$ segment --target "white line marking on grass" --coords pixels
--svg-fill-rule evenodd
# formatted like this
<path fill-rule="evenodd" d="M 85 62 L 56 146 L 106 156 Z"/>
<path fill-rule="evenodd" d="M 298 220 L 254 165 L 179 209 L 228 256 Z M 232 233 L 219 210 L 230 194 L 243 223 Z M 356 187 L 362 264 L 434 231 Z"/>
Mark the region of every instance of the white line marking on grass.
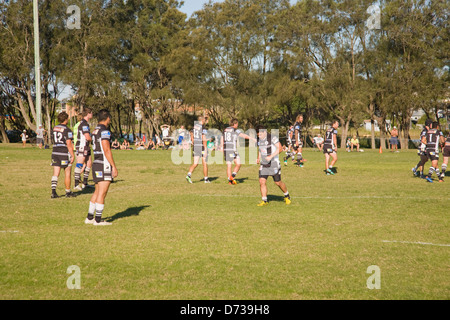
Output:
<path fill-rule="evenodd" d="M 17 233 L 20 231 L 12 230 L 13 231 L 6 230 L 0 230 L 0 233 Z"/>
<path fill-rule="evenodd" d="M 340 197 L 338 196 L 334 197 L 328 196 L 292 196 L 291 194 L 291 198 L 296 199 L 399 199 L 399 197 L 390 196 L 344 196 Z M 198 196 L 207 197 L 211 196 L 218 197 L 244 197 L 251 198 L 260 197 L 258 196 L 245 195 L 221 194 L 195 194 Z M 417 199 L 417 197 L 400 197 L 402 199 Z"/>
<path fill-rule="evenodd" d="M 387 243 L 394 243 L 411 244 L 428 245 L 437 246 L 450 247 L 450 244 L 438 244 L 422 242 L 416 242 L 402 241 L 398 241 L 392 240 L 394 241 L 386 240 L 382 240 L 382 242 Z"/>

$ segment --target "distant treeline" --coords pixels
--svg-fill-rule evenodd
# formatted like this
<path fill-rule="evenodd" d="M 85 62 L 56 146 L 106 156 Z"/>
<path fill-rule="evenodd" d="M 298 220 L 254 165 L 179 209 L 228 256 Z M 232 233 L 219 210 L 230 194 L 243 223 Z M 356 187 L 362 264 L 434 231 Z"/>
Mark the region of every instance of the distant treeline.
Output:
<path fill-rule="evenodd" d="M 382 145 L 389 132 L 386 128 L 386 119 L 399 128 L 401 141 L 409 138 L 410 120 L 413 110 L 422 109 L 433 119 L 449 94 L 449 25 L 450 1 L 393 0 L 387 1 L 360 0 L 356 1 L 300 0 L 292 6 L 288 0 L 228 0 L 207 4 L 189 19 L 180 10 L 180 0 L 60 0 L 40 1 L 39 6 L 42 112 L 44 127 L 49 130 L 56 116 L 62 88 L 67 85 L 77 93 L 72 103 L 82 108 L 87 106 L 95 110 L 106 107 L 113 113 L 112 131 L 121 134 L 123 126 L 152 135 L 164 124 L 192 126 L 193 116 L 190 110 L 207 109 L 212 127 L 223 128 L 233 116 L 238 118 L 246 129 L 259 123 L 278 128 L 292 124 L 297 114 L 304 114 L 307 134 L 313 123 L 325 123 L 337 118 L 342 126 L 341 143 L 343 147 L 352 123 L 362 123 L 364 119 L 377 121 L 381 129 Z M 0 1 L 0 115 L 11 114 L 16 116 L 9 127 L 36 130 L 33 32 L 33 6 L 30 0 Z M 7 141 L 6 121 L 3 117 L 0 123 L 3 141 Z M 137 118 L 134 108 L 138 103 L 142 117 Z M 373 129 L 371 147 L 376 147 Z"/>

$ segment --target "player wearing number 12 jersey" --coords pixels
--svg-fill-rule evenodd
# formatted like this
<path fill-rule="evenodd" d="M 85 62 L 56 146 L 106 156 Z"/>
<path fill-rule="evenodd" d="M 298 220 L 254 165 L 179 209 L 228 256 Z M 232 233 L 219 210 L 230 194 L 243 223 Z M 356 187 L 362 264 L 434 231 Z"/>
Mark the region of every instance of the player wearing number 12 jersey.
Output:
<path fill-rule="evenodd" d="M 66 112 L 62 112 L 57 116 L 59 124 L 52 129 L 53 139 L 52 161 L 53 173 L 51 184 L 52 193 L 51 198 L 58 198 L 56 191 L 59 175 L 62 168 L 64 170 L 65 178 L 65 185 L 66 197 L 74 197 L 74 194 L 70 191 L 71 179 L 71 167 L 74 160 L 74 153 L 72 141 L 73 137 L 73 133 L 67 126 L 69 117 Z"/>

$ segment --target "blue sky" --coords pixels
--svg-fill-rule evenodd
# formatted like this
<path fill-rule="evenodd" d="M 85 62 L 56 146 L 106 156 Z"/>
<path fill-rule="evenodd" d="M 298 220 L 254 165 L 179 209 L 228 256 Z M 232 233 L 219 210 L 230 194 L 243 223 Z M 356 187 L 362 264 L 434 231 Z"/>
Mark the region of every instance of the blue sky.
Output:
<path fill-rule="evenodd" d="M 187 14 L 188 18 L 196 11 L 201 10 L 204 4 L 209 2 L 209 0 L 184 0 L 184 4 L 179 10 Z M 216 2 L 218 1 L 213 1 Z"/>
<path fill-rule="evenodd" d="M 184 0 L 184 4 L 179 10 L 187 14 L 188 19 L 194 12 L 202 9 L 204 4 L 209 2 L 209 0 Z M 295 3 L 298 0 L 290 0 L 291 4 Z M 223 0 L 221 0 L 213 0 L 213 2 L 219 2 Z"/>

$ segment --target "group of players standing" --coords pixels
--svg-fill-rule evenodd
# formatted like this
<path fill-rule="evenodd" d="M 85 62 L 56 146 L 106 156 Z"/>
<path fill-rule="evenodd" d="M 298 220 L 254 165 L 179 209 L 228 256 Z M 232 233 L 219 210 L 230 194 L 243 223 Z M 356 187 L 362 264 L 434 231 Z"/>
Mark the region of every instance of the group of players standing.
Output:
<path fill-rule="evenodd" d="M 262 200 L 257 206 L 265 206 L 269 204 L 267 196 L 267 180 L 270 175 L 273 179 L 275 184 L 280 188 L 284 195 L 284 200 L 286 204 L 291 204 L 291 199 L 285 183 L 281 179 L 281 168 L 279 155 L 283 149 L 281 143 L 276 135 L 270 134 L 265 127 L 260 125 L 256 129 L 258 139 L 249 136 L 242 132 L 238 127 L 238 119 L 232 119 L 229 126 L 224 131 L 222 135 L 219 150 L 223 151 L 225 160 L 227 167 L 227 176 L 229 185 L 236 185 L 236 178 L 241 166 L 241 161 L 237 146 L 239 137 L 257 142 L 258 150 L 257 162 L 260 166 L 259 171 L 259 177 L 260 189 Z M 192 138 L 193 150 L 193 163 L 190 167 L 185 179 L 192 184 L 192 174 L 202 158 L 204 182 L 209 184 L 207 158 L 208 155 L 206 143 L 207 130 L 205 128 L 207 118 L 200 116 L 194 126 Z M 305 160 L 302 155 L 302 131 L 303 115 L 298 115 L 295 123 L 289 130 L 287 135 L 288 149 L 284 162 L 287 166 L 287 160 L 292 156 L 293 162 L 296 155 L 298 166 L 302 166 Z M 332 126 L 327 130 L 323 144 L 323 151 L 325 155 L 326 165 L 325 173 L 328 175 L 334 175 L 333 167 L 337 160 L 337 130 L 339 126 L 339 121 L 333 121 Z"/>
<path fill-rule="evenodd" d="M 420 145 L 418 150 L 418 154 L 420 157 L 418 164 L 412 169 L 414 176 L 423 178 L 427 181 L 431 183 L 433 182 L 432 178 L 433 172 L 437 175 L 439 182 L 443 182 L 447 168 L 450 155 L 450 132 L 445 139 L 442 132 L 439 128 L 439 122 L 434 122 L 430 119 L 426 119 L 424 128 L 421 133 L 420 138 Z M 441 170 L 439 170 L 439 154 L 440 146 L 442 147 L 443 159 Z M 432 162 L 427 175 L 424 175 L 425 165 L 428 160 Z"/>
<path fill-rule="evenodd" d="M 60 198 L 56 192 L 59 174 L 63 169 L 65 176 L 65 196 L 69 198 L 77 196 L 70 190 L 71 182 L 71 169 L 74 161 L 76 160 L 76 164 L 74 172 L 75 184 L 74 190 L 82 190 L 87 184 L 89 173 L 92 169 L 95 186 L 95 190 L 90 200 L 88 214 L 85 220 L 86 224 L 100 225 L 100 226 L 112 224 L 101 219 L 104 208 L 105 199 L 113 178 L 117 177 L 118 173 L 111 151 L 111 133 L 108 128 L 111 121 L 111 116 L 108 110 L 105 109 L 98 112 L 98 125 L 91 134 L 89 121 L 93 116 L 92 110 L 88 108 L 84 108 L 81 121 L 77 125 L 75 138 L 71 129 L 67 126 L 69 119 L 69 115 L 65 112 L 61 112 L 58 116 L 58 120 L 59 124 L 52 129 L 53 138 L 53 148 L 51 157 L 53 169 L 53 174 L 51 182 L 52 193 L 51 198 Z M 81 183 L 81 174 L 84 169 L 84 184 Z M 93 147 L 94 161 L 92 161 L 91 152 L 91 142 Z M 74 147 L 73 141 L 76 138 L 76 142 Z"/>
<path fill-rule="evenodd" d="M 70 189 L 72 164 L 76 160 L 74 175 L 75 185 L 74 190 L 82 191 L 85 187 L 92 167 L 95 190 L 90 200 L 88 214 L 85 220 L 85 224 L 102 225 L 112 224 L 101 219 L 104 208 L 104 203 L 110 184 L 118 174 L 111 150 L 111 133 L 108 128 L 111 121 L 111 114 L 105 109 L 98 112 L 98 125 L 91 134 L 89 123 L 93 116 L 92 110 L 85 108 L 75 128 L 76 137 L 67 125 L 70 116 L 65 112 L 61 112 L 58 116 L 58 125 L 53 128 L 53 145 L 52 158 L 53 174 L 51 182 L 52 193 L 51 198 L 58 198 L 56 191 L 59 176 L 62 168 L 65 175 L 64 184 L 67 198 L 76 196 Z M 279 156 L 282 150 L 282 146 L 277 136 L 270 134 L 264 126 L 257 126 L 257 139 L 242 132 L 238 127 L 238 119 L 232 119 L 229 126 L 224 130 L 221 140 L 219 149 L 223 151 L 227 168 L 227 178 L 230 185 L 236 185 L 236 178 L 241 166 L 241 160 L 238 151 L 238 139 L 243 138 L 256 142 L 258 147 L 259 181 L 262 200 L 257 206 L 265 206 L 269 204 L 267 196 L 267 179 L 271 176 L 284 195 L 285 204 L 291 204 L 291 199 L 286 185 L 281 179 L 281 168 Z M 447 167 L 450 154 L 450 133 L 445 140 L 437 122 L 427 120 L 421 135 L 421 143 L 418 153 L 420 157 L 420 161 L 412 170 L 415 176 L 421 176 L 431 183 L 433 171 L 437 174 L 439 181 L 443 181 Z M 206 137 L 207 133 L 205 126 L 207 118 L 200 116 L 194 126 L 192 138 L 193 148 L 193 163 L 190 167 L 186 177 L 187 182 L 192 183 L 192 174 L 202 158 L 204 182 L 210 183 L 208 176 Z M 302 155 L 303 142 L 302 133 L 303 116 L 298 114 L 295 124 L 288 129 L 287 138 L 288 149 L 284 158 L 284 165 L 290 157 L 299 167 L 303 166 L 305 160 Z M 337 160 L 337 130 L 340 124 L 336 119 L 326 132 L 322 148 L 325 158 L 325 173 L 333 176 L 336 172 L 332 169 Z M 440 171 L 438 165 L 440 144 L 443 149 L 444 160 Z M 422 174 L 427 160 L 432 160 L 427 177 Z M 90 143 L 93 147 L 94 161 L 92 161 Z M 81 182 L 81 173 L 85 181 Z"/>

